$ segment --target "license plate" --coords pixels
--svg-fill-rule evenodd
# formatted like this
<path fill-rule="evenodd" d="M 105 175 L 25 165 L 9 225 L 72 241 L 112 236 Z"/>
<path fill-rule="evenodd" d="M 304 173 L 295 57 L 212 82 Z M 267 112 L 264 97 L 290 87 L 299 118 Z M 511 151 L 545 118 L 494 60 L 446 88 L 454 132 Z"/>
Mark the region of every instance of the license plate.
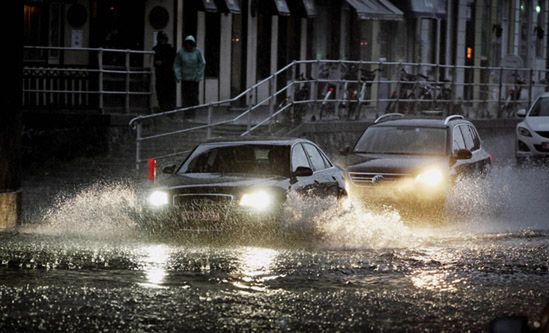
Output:
<path fill-rule="evenodd" d="M 187 220 L 198 221 L 211 221 L 216 222 L 221 220 L 221 216 L 219 212 L 211 211 L 186 211 L 182 213 L 182 217 Z"/>
<path fill-rule="evenodd" d="M 542 149 L 546 149 L 549 150 L 549 142 L 544 142 L 546 143 L 543 143 L 542 147 L 544 148 Z"/>

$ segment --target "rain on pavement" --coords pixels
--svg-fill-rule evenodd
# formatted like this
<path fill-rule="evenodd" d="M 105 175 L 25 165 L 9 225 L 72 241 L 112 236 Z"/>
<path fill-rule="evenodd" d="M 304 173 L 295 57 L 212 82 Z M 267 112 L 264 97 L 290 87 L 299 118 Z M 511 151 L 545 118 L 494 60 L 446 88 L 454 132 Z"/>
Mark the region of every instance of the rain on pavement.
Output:
<path fill-rule="evenodd" d="M 73 196 L 63 197 L 16 233 L 0 235 L 0 331 L 212 331 L 488 331 L 491 319 L 512 315 L 528 315 L 534 326 L 549 298 L 549 222 L 547 216 L 549 197 L 549 174 L 547 166 L 515 167 L 509 155 L 509 135 L 488 137 L 486 143 L 496 156 L 495 165 L 489 177 L 458 185 L 447 202 L 448 215 L 446 223 L 407 223 L 391 208 L 373 212 L 356 205 L 349 211 L 319 210 L 330 202 L 297 198 L 286 208 L 284 226 L 269 226 L 240 233 L 192 235 L 167 228 L 167 232 L 151 233 L 141 230 L 131 212 L 138 200 L 134 186 L 123 182 L 91 186 Z"/>

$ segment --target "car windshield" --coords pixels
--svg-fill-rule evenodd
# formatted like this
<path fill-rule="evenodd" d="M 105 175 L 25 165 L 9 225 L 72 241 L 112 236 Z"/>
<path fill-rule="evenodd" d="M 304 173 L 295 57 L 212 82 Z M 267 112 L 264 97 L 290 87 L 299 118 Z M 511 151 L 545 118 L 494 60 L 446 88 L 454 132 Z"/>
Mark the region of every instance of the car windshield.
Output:
<path fill-rule="evenodd" d="M 277 145 L 265 145 L 243 144 L 242 145 L 220 146 L 204 145 L 198 147 L 184 163 L 177 173 L 181 174 L 202 173 L 243 174 L 289 176 L 290 169 L 289 154 L 289 146 Z"/>
<path fill-rule="evenodd" d="M 386 154 L 429 154 L 438 155 L 445 154 L 446 150 L 446 129 L 442 128 L 415 127 L 407 126 L 379 126 L 368 128 L 359 140 L 355 146 L 354 152 Z"/>
<path fill-rule="evenodd" d="M 549 117 L 549 98 L 540 98 L 537 103 L 533 106 L 532 110 L 529 115 L 531 117 Z"/>

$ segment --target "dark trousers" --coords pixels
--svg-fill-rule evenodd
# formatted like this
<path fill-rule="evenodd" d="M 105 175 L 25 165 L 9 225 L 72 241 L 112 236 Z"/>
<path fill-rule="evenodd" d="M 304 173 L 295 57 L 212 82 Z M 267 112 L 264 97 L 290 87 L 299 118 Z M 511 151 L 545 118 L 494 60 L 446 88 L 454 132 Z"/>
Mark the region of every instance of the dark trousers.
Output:
<path fill-rule="evenodd" d="M 182 106 L 183 108 L 198 105 L 199 103 L 198 94 L 199 96 L 199 82 L 195 81 L 181 81 L 181 88 Z M 194 110 L 191 110 L 184 113 L 189 117 L 193 117 L 195 114 Z"/>
<path fill-rule="evenodd" d="M 175 79 L 170 75 L 156 75 L 156 90 L 158 102 L 159 106 L 162 111 L 168 111 L 174 109 L 175 105 Z"/>

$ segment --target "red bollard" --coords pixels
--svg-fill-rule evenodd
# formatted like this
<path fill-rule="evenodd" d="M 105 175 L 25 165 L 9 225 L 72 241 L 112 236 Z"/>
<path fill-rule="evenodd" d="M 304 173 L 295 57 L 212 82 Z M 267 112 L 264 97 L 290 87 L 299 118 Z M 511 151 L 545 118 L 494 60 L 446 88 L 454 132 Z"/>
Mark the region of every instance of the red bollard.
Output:
<path fill-rule="evenodd" d="M 147 161 L 148 167 L 147 180 L 152 182 L 153 181 L 155 180 L 156 174 L 156 160 L 154 159 L 150 159 Z"/>

